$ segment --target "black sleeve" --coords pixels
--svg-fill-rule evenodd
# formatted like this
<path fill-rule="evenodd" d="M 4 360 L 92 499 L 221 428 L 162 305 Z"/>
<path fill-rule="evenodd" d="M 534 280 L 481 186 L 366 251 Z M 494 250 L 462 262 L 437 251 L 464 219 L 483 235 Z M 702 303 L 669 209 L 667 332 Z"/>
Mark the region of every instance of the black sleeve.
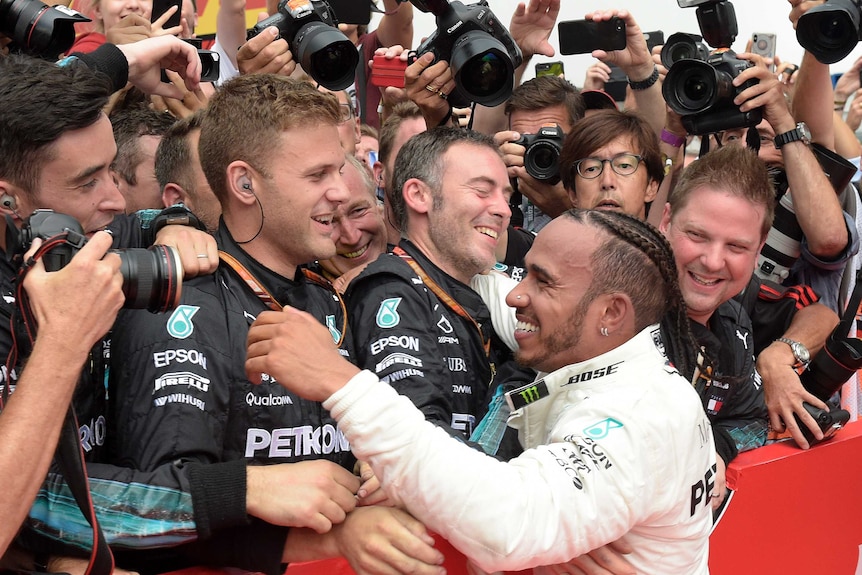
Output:
<path fill-rule="evenodd" d="M 70 54 L 85 64 L 92 70 L 105 74 L 111 80 L 112 92 L 118 91 L 125 87 L 128 81 L 129 68 L 127 59 L 120 49 L 113 44 L 105 43 L 100 46 L 90 53 L 82 53 L 78 52 Z"/>

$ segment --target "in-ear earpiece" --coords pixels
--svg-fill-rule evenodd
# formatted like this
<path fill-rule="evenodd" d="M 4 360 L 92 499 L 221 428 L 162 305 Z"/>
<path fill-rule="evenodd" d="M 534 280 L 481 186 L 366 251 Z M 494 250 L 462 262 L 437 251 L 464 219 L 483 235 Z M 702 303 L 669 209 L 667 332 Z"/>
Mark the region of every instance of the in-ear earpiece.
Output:
<path fill-rule="evenodd" d="M 246 182 L 242 184 L 242 188 L 246 190 L 251 190 L 251 184 L 248 182 Z"/>
<path fill-rule="evenodd" d="M 8 209 L 13 211 L 17 209 L 17 203 L 14 197 L 8 194 L 3 194 L 0 198 L 0 205 Z"/>

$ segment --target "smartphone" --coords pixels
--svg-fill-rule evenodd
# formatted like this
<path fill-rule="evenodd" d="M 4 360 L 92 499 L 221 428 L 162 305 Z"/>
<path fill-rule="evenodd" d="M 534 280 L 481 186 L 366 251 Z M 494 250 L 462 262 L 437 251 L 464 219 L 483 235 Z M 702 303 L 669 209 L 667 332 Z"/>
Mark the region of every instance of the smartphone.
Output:
<path fill-rule="evenodd" d="M 754 32 L 751 37 L 752 43 L 751 53 L 759 54 L 765 58 L 770 58 L 774 59 L 776 46 L 776 34 L 772 33 L 762 33 Z M 775 71 L 774 62 L 770 67 L 770 71 Z"/>
<path fill-rule="evenodd" d="M 181 12 L 182 0 L 152 0 L 151 22 L 155 22 L 159 18 L 172 6 L 176 6 L 178 8 L 163 25 L 162 28 L 167 29 L 173 27 L 180 26 L 181 22 Z"/>
<path fill-rule="evenodd" d="M 652 53 L 653 48 L 657 46 L 663 45 L 665 41 L 663 31 L 657 30 L 658 31 L 644 32 L 643 35 L 645 40 L 649 51 Z"/>
<path fill-rule="evenodd" d="M 388 59 L 382 55 L 375 55 L 373 59 L 373 63 L 369 80 L 371 84 L 380 87 L 386 87 L 390 86 L 400 88 L 405 88 L 405 82 L 404 73 L 409 63 L 399 58 Z"/>
<path fill-rule="evenodd" d="M 558 22 L 560 53 L 564 55 L 590 53 L 595 50 L 602 50 L 606 51 L 621 50 L 626 47 L 626 31 L 625 22 L 617 16 L 607 21 L 577 20 Z"/>
<path fill-rule="evenodd" d="M 535 76 L 538 77 L 547 75 L 551 75 L 560 77 L 564 77 L 564 65 L 562 61 L 555 61 L 551 62 L 544 62 L 536 63 L 535 68 Z"/>

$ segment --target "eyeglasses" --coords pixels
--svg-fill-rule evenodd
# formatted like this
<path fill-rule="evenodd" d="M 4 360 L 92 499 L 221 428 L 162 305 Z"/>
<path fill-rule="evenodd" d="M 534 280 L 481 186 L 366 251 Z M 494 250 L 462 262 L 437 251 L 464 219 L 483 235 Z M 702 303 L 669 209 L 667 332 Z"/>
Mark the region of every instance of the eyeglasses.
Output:
<path fill-rule="evenodd" d="M 739 142 L 743 145 L 746 145 L 746 133 L 743 129 L 742 131 L 727 131 L 716 134 L 716 139 L 720 147 L 726 144 Z M 761 148 L 774 147 L 774 137 L 762 132 L 758 131 L 758 136 Z"/>
<path fill-rule="evenodd" d="M 609 163 L 613 171 L 617 174 L 623 176 L 627 176 L 636 172 L 640 163 L 643 158 L 639 155 L 627 153 L 622 153 L 606 159 L 598 158 L 586 158 L 575 162 L 575 167 L 579 175 L 585 179 L 594 179 L 602 175 L 605 162 Z"/>
<path fill-rule="evenodd" d="M 355 116 L 354 110 L 352 104 L 348 103 L 339 103 L 339 109 L 340 113 L 339 122 L 342 123 L 352 120 Z"/>

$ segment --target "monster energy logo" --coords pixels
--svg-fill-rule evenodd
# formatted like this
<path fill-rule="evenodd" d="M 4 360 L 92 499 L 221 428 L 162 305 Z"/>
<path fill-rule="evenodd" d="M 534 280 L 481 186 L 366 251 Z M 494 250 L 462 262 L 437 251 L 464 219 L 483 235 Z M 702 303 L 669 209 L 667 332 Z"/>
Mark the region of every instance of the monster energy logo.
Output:
<path fill-rule="evenodd" d="M 520 392 L 519 394 L 525 403 L 530 403 L 535 401 L 539 399 L 539 394 L 537 386 L 532 386 Z"/>
<path fill-rule="evenodd" d="M 549 395 L 547 387 L 544 380 L 539 380 L 530 384 L 510 391 L 505 394 L 508 402 L 510 406 L 513 410 L 521 408 L 540 399 Z"/>

